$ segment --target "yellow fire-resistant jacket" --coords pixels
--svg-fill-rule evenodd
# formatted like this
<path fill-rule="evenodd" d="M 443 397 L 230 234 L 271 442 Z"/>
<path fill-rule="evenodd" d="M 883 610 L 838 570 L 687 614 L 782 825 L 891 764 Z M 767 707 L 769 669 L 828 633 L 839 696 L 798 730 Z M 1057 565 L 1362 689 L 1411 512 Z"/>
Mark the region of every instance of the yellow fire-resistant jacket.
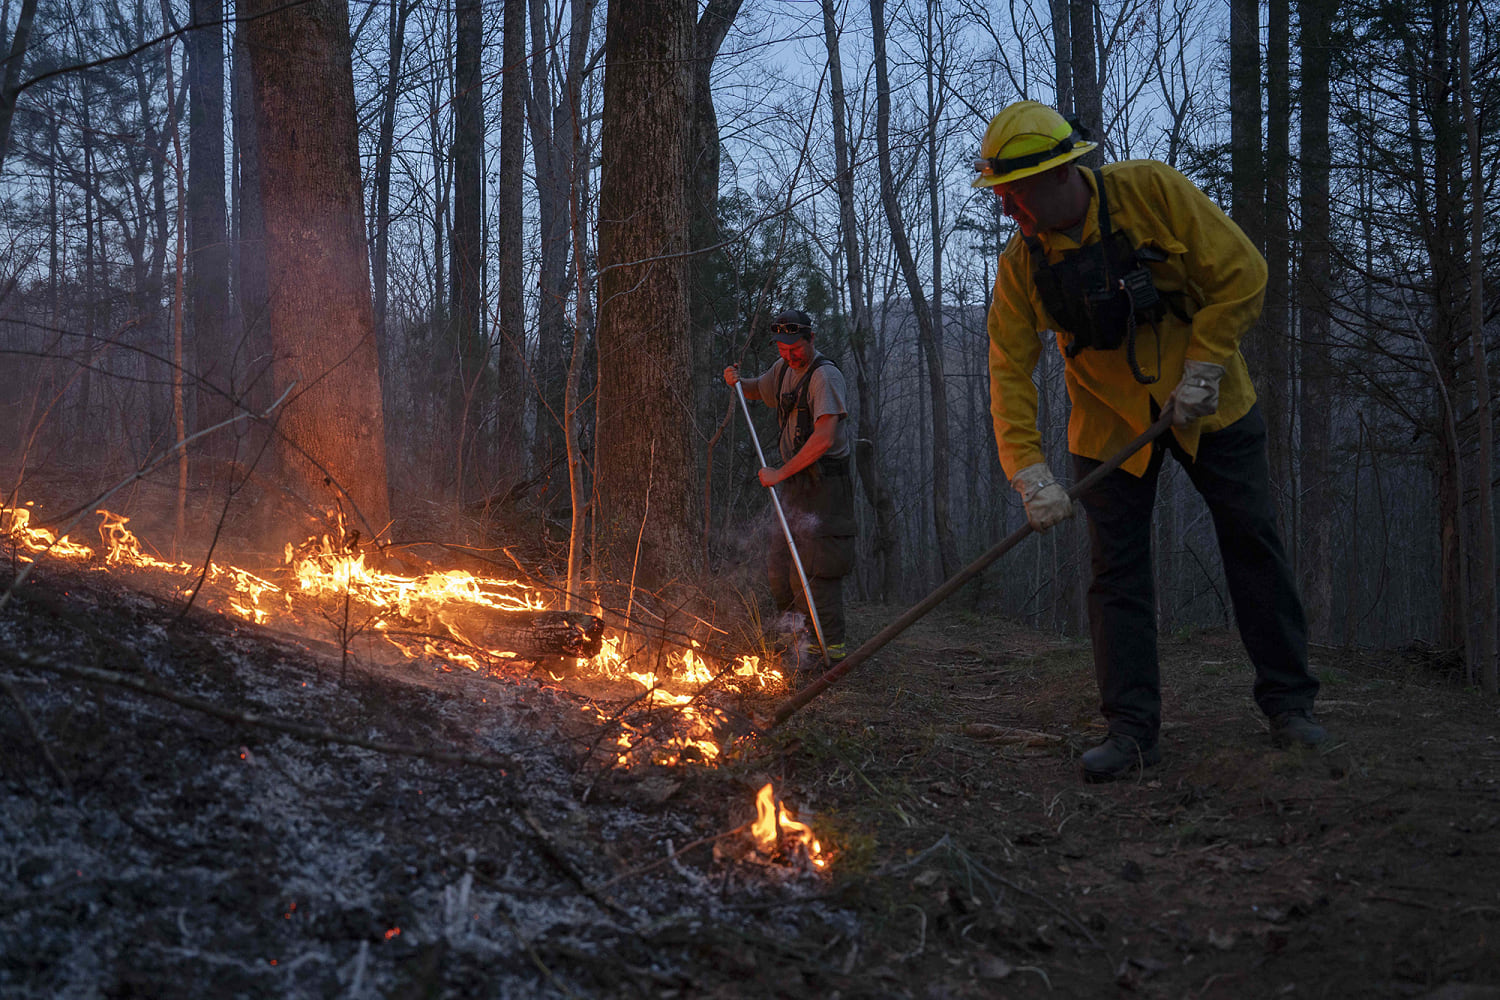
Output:
<path fill-rule="evenodd" d="M 1137 383 L 1130 370 L 1125 347 L 1104 351 L 1088 348 L 1064 362 L 1071 409 L 1068 434 L 1070 452 L 1105 461 L 1151 425 L 1150 399 L 1162 406 L 1181 379 L 1186 358 L 1224 366 L 1217 413 L 1172 431 L 1188 454 L 1195 456 L 1200 434 L 1224 428 L 1247 413 L 1256 397 L 1238 344 L 1260 313 L 1267 279 L 1267 263 L 1239 227 L 1205 195 L 1173 168 L 1155 161 L 1137 159 L 1103 166 L 1112 229 L 1128 231 L 1134 245 L 1150 244 L 1170 254 L 1166 262 L 1148 264 L 1158 290 L 1175 300 L 1191 320 L 1181 320 L 1171 311 L 1157 324 L 1161 340 L 1159 380 L 1148 386 Z M 1001 254 L 988 318 L 991 407 L 1000 459 L 1008 477 L 1044 459 L 1037 427 L 1037 393 L 1031 377 L 1041 352 L 1040 331 L 1055 328 L 1031 279 L 1031 254 L 1018 232 Z M 1060 232 L 1040 235 L 1051 263 L 1060 261 L 1063 251 L 1099 241 L 1098 198 L 1092 171 L 1082 171 L 1093 194 L 1079 244 Z M 1158 335 L 1148 323 L 1137 328 L 1136 360 L 1144 375 L 1157 375 Z M 1143 476 L 1149 461 L 1149 449 L 1142 449 L 1122 466 L 1133 475 Z M 1060 351 L 1070 338 L 1057 337 Z"/>

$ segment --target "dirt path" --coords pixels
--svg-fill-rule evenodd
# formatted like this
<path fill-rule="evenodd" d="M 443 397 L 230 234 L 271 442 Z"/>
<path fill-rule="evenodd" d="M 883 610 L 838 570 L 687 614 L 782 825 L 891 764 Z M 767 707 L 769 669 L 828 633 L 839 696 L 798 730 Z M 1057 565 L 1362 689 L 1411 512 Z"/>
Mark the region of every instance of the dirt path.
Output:
<path fill-rule="evenodd" d="M 1236 636 L 1217 632 L 1163 641 L 1164 761 L 1137 781 L 1100 786 L 1081 783 L 1076 759 L 1101 733 L 1088 651 L 1003 622 L 938 611 L 809 708 L 781 734 L 793 784 L 857 846 L 841 863 L 841 879 L 863 862 L 873 874 L 857 893 L 869 938 L 845 995 L 891 995 L 973 997 L 990 996 L 1331 997 L 1500 996 L 1500 712 L 1480 694 L 1432 684 L 1419 661 L 1318 651 L 1313 663 L 1324 684 L 1319 712 L 1335 738 L 1324 752 L 1272 750 L 1249 691 L 1253 675 Z M 866 634 L 883 624 L 878 609 L 863 609 Z"/>

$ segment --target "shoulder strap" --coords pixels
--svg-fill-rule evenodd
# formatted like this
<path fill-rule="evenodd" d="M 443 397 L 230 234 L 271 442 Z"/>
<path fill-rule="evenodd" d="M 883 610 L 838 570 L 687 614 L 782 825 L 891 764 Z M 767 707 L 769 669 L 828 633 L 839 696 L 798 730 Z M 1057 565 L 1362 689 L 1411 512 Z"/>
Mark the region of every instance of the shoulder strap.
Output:
<path fill-rule="evenodd" d="M 810 367 L 807 374 L 797 386 L 795 411 L 797 420 L 797 429 L 794 440 L 795 445 L 800 448 L 812 434 L 813 420 L 808 398 L 811 380 L 818 369 L 826 365 L 836 366 L 833 359 L 821 355 Z"/>
<path fill-rule="evenodd" d="M 1107 242 L 1111 233 L 1111 227 L 1108 204 L 1108 200 L 1102 172 L 1098 167 L 1091 167 L 1096 183 L 1099 205 L 1099 222 L 1101 242 Z"/>
<path fill-rule="evenodd" d="M 833 360 L 825 356 L 821 356 L 811 365 L 807 374 L 798 386 L 797 410 L 806 411 L 810 414 L 810 410 L 807 399 L 813 374 L 820 368 L 826 365 L 836 366 Z"/>

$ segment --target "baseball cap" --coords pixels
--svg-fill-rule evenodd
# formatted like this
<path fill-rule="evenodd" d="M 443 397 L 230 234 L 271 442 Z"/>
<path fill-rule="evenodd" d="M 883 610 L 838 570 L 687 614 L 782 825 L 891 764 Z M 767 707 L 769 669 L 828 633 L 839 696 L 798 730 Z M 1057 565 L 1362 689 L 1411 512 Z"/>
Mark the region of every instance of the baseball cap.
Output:
<path fill-rule="evenodd" d="M 771 322 L 770 331 L 773 339 L 779 343 L 791 344 L 802 338 L 811 338 L 813 334 L 811 319 L 807 313 L 801 310 L 785 310 L 777 315 Z"/>

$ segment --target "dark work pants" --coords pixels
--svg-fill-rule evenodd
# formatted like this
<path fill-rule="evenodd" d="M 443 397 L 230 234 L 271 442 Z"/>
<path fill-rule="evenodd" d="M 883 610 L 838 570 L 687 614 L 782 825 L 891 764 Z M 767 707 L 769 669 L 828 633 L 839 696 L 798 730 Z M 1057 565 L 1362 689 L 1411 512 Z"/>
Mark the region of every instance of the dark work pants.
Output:
<path fill-rule="evenodd" d="M 1188 458 L 1170 432 L 1157 439 L 1146 474 L 1141 479 L 1117 469 L 1080 497 L 1088 516 L 1093 576 L 1087 599 L 1096 674 L 1108 730 L 1154 745 L 1160 729 L 1160 688 L 1150 524 L 1158 477 L 1166 450 L 1171 450 L 1210 509 L 1240 634 L 1255 670 L 1254 698 L 1268 717 L 1293 709 L 1311 709 L 1319 686 L 1307 667 L 1305 615 L 1276 526 L 1270 493 L 1264 418 L 1257 405 L 1241 419 L 1217 432 L 1201 435 L 1196 461 Z M 1075 455 L 1071 457 L 1076 482 L 1102 463 Z"/>
<path fill-rule="evenodd" d="M 830 646 L 846 641 L 842 580 L 854 564 L 853 486 L 846 459 L 839 474 L 824 474 L 822 463 L 791 478 L 778 487 L 784 512 L 798 550 L 825 640 Z M 779 523 L 767 553 L 771 597 L 778 611 L 785 612 L 795 609 L 807 614 L 805 595 Z"/>

